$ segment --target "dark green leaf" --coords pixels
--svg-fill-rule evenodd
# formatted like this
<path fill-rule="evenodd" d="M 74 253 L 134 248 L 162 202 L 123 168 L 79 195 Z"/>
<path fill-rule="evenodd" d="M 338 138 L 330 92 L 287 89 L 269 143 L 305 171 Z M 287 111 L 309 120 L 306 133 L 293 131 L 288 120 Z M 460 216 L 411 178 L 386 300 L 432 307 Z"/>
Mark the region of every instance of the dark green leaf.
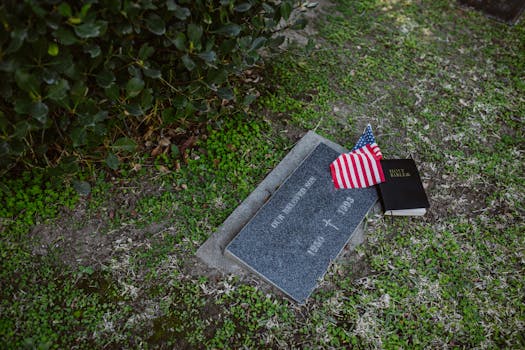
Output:
<path fill-rule="evenodd" d="M 178 50 L 183 51 L 186 49 L 186 37 L 184 33 L 180 32 L 179 31 L 173 41 L 175 45 L 175 46 Z"/>
<path fill-rule="evenodd" d="M 21 70 L 17 70 L 15 73 L 15 80 L 19 88 L 27 92 L 31 93 L 38 94 L 40 84 L 37 78 L 32 74 Z"/>
<path fill-rule="evenodd" d="M 92 5 L 91 3 L 88 3 L 83 5 L 80 12 L 80 16 L 81 18 L 85 18 L 87 16 L 88 12 Z"/>
<path fill-rule="evenodd" d="M 123 23 L 121 23 L 116 26 L 116 31 L 122 35 L 127 35 L 132 33 L 133 32 L 133 28 L 131 24 L 127 22 Z"/>
<path fill-rule="evenodd" d="M 275 19 L 271 18 L 270 19 L 266 19 L 264 22 L 264 25 L 265 29 L 270 30 L 277 26 L 277 23 Z"/>
<path fill-rule="evenodd" d="M 201 100 L 199 101 L 194 101 L 194 102 L 191 106 L 193 107 L 195 111 L 198 111 L 204 113 L 208 111 L 210 107 L 207 101 Z"/>
<path fill-rule="evenodd" d="M 139 59 L 144 60 L 148 59 L 150 57 L 154 54 L 155 50 L 155 49 L 146 43 L 141 46 L 141 47 L 138 54 Z"/>
<path fill-rule="evenodd" d="M 292 1 L 286 0 L 284 0 L 280 5 L 280 13 L 282 17 L 286 20 L 289 19 L 290 16 L 293 9 L 293 6 Z"/>
<path fill-rule="evenodd" d="M 158 79 L 162 77 L 161 71 L 157 69 L 145 68 L 143 70 L 145 76 L 146 76 L 153 79 Z"/>
<path fill-rule="evenodd" d="M 121 137 L 115 141 L 111 147 L 112 149 L 116 151 L 120 151 L 133 152 L 137 148 L 137 144 L 136 143 L 133 139 L 125 137 Z"/>
<path fill-rule="evenodd" d="M 127 70 L 128 70 L 129 75 L 133 77 L 140 77 L 140 75 L 141 69 L 137 66 L 133 65 L 129 65 Z"/>
<path fill-rule="evenodd" d="M 73 143 L 73 147 L 77 147 L 85 145 L 87 141 L 87 133 L 85 129 L 81 127 L 75 127 L 71 132 L 70 137 Z"/>
<path fill-rule="evenodd" d="M 167 0 L 166 3 L 166 4 L 168 11 L 174 11 L 176 10 L 178 6 L 175 2 L 174 0 Z"/>
<path fill-rule="evenodd" d="M 173 106 L 179 109 L 180 108 L 185 108 L 188 103 L 188 101 L 186 97 L 182 95 L 179 95 L 174 98 L 173 97 L 172 104 Z"/>
<path fill-rule="evenodd" d="M 185 67 L 190 71 L 192 71 L 196 66 L 195 62 L 194 62 L 187 54 L 182 57 L 182 61 Z"/>
<path fill-rule="evenodd" d="M 95 58 L 101 54 L 101 48 L 97 45 L 89 45 L 84 47 L 84 52 L 89 53 L 91 58 Z"/>
<path fill-rule="evenodd" d="M 69 4 L 64 2 L 57 7 L 58 13 L 64 17 L 72 17 L 72 10 Z"/>
<path fill-rule="evenodd" d="M 151 92 L 151 89 L 144 89 L 140 96 L 140 105 L 142 110 L 145 111 L 149 110 L 152 106 L 153 100 L 153 96 Z"/>
<path fill-rule="evenodd" d="M 100 87 L 105 88 L 109 87 L 116 79 L 114 73 L 106 69 L 104 69 L 96 75 L 96 79 L 97 83 Z"/>
<path fill-rule="evenodd" d="M 118 170 L 120 162 L 117 156 L 114 154 L 110 152 L 107 157 L 105 161 L 107 166 L 111 169 L 114 170 Z"/>
<path fill-rule="evenodd" d="M 250 66 L 255 64 L 260 58 L 260 57 L 256 51 L 250 51 L 248 52 L 247 53 L 245 59 L 246 64 Z"/>
<path fill-rule="evenodd" d="M 94 136 L 95 135 L 99 137 L 98 138 L 97 142 L 102 142 L 103 138 L 107 133 L 107 129 L 105 125 L 102 123 L 98 123 L 100 124 L 96 124 L 92 131 Z"/>
<path fill-rule="evenodd" d="M 21 114 L 29 114 L 31 111 L 33 105 L 33 101 L 30 98 L 26 97 L 22 97 L 24 98 L 19 98 L 15 100 L 14 105 L 14 109 L 16 113 Z"/>
<path fill-rule="evenodd" d="M 166 125 L 170 124 L 176 121 L 176 114 L 174 108 L 170 107 L 164 109 L 161 114 L 163 124 Z"/>
<path fill-rule="evenodd" d="M 79 41 L 75 35 L 74 36 L 73 32 L 66 28 L 62 27 L 60 27 L 60 28 L 53 32 L 53 36 L 62 44 L 68 46 L 66 45 L 71 45 L 76 43 Z"/>
<path fill-rule="evenodd" d="M 74 61 L 72 55 L 68 54 L 66 55 L 60 55 L 56 57 L 60 59 L 54 62 L 58 65 L 54 68 L 59 72 L 63 73 L 70 78 L 74 80 L 85 80 L 85 76 L 81 76 L 78 65 Z M 81 68 L 83 63 L 80 63 Z"/>
<path fill-rule="evenodd" d="M 240 13 L 248 11 L 252 6 L 251 3 L 250 3 L 246 2 L 248 3 L 243 3 L 238 5 L 234 7 L 234 9 L 236 12 L 240 12 Z"/>
<path fill-rule="evenodd" d="M 96 113 L 92 113 L 81 115 L 81 116 L 79 120 L 81 125 L 85 128 L 89 128 L 93 129 L 94 128 L 105 120 L 108 114 L 106 111 L 100 111 Z"/>
<path fill-rule="evenodd" d="M 218 28 L 217 30 L 213 31 L 213 33 L 216 33 L 222 35 L 236 37 L 234 36 L 238 36 L 241 31 L 242 27 L 240 25 L 233 23 L 229 23 Z"/>
<path fill-rule="evenodd" d="M 186 20 L 191 14 L 190 10 L 188 8 L 179 6 L 172 0 L 168 0 L 167 3 L 167 7 L 169 11 L 174 11 L 174 16 L 181 20 Z"/>
<path fill-rule="evenodd" d="M 79 171 L 78 158 L 71 156 L 67 156 L 55 167 L 46 169 L 46 172 L 49 176 L 54 177 L 60 177 L 66 174 L 77 174 Z M 77 182 L 81 181 L 76 180 Z M 75 181 L 74 179 L 73 185 Z M 83 186 L 86 187 L 86 185 Z M 89 189 L 90 191 L 90 186 Z"/>
<path fill-rule="evenodd" d="M 285 40 L 285 37 L 283 36 L 276 36 L 278 37 L 271 38 L 268 42 L 268 46 L 273 47 L 277 47 L 283 44 Z"/>
<path fill-rule="evenodd" d="M 262 47 L 266 43 L 267 39 L 264 37 L 257 37 L 251 44 L 250 51 L 257 50 Z"/>
<path fill-rule="evenodd" d="M 172 157 L 178 157 L 180 155 L 180 151 L 177 145 L 175 144 L 171 144 L 171 151 Z"/>
<path fill-rule="evenodd" d="M 200 38 L 202 37 L 203 31 L 202 27 L 199 25 L 195 25 L 197 24 L 190 23 L 189 25 L 188 23 L 187 31 L 188 39 L 195 44 L 200 42 Z"/>
<path fill-rule="evenodd" d="M 120 91 L 119 87 L 115 83 L 111 83 L 108 87 L 105 88 L 105 94 L 108 99 L 114 101 L 118 101 L 120 96 Z"/>
<path fill-rule="evenodd" d="M 126 111 L 131 115 L 137 117 L 144 115 L 144 112 L 141 107 L 137 104 L 130 104 L 125 106 Z"/>
<path fill-rule="evenodd" d="M 92 38 L 101 36 L 105 31 L 107 27 L 107 22 L 103 21 L 98 21 L 94 22 L 90 22 L 84 23 L 74 27 L 75 32 L 79 37 L 84 39 L 88 38 Z"/>
<path fill-rule="evenodd" d="M 178 19 L 182 20 L 186 20 L 189 16 L 190 18 L 191 13 L 189 9 L 185 7 L 178 7 L 175 11 L 175 15 Z"/>
<path fill-rule="evenodd" d="M 26 137 L 27 133 L 33 129 L 33 128 L 26 120 L 18 122 L 15 125 L 15 130 L 13 136 L 17 139 L 22 139 Z"/>
<path fill-rule="evenodd" d="M 92 121 L 92 117 L 98 110 L 98 106 L 97 101 L 87 95 L 79 102 L 77 108 L 74 112 L 78 117 L 78 124 L 87 127 L 91 127 L 94 126 L 90 124 Z"/>
<path fill-rule="evenodd" d="M 19 156 L 23 155 L 26 151 L 28 147 L 25 143 L 20 140 L 14 140 L 14 142 L 11 142 L 9 145 L 9 153 L 10 155 Z"/>
<path fill-rule="evenodd" d="M 275 13 L 275 9 L 270 5 L 267 3 L 262 3 L 262 6 L 264 10 L 267 14 L 273 15 Z"/>
<path fill-rule="evenodd" d="M 32 49 L 32 54 L 36 56 L 37 57 L 44 57 L 48 52 L 48 42 L 45 38 L 41 37 L 37 37 L 35 34 L 37 33 L 30 32 L 27 41 L 29 43 L 31 43 Z"/>
<path fill-rule="evenodd" d="M 219 69 L 217 70 L 212 70 L 208 72 L 207 81 L 209 84 L 213 84 L 220 85 L 227 81 L 228 77 L 228 72 L 224 69 Z"/>
<path fill-rule="evenodd" d="M 189 16 L 190 18 L 191 13 L 189 9 L 185 7 L 177 7 L 179 8 L 175 10 L 175 15 L 178 19 L 182 20 L 186 20 Z"/>
<path fill-rule="evenodd" d="M 234 39 L 227 39 L 229 40 L 224 40 L 219 47 L 219 50 L 218 50 L 221 55 L 227 55 L 229 54 L 236 48 L 237 44 L 236 40 Z"/>
<path fill-rule="evenodd" d="M 244 97 L 243 102 L 243 104 L 246 106 L 248 106 L 256 100 L 257 96 L 252 94 L 248 94 Z"/>
<path fill-rule="evenodd" d="M 209 63 L 211 63 L 217 60 L 217 56 L 215 52 L 213 51 L 209 51 L 207 52 L 203 52 L 198 54 L 198 56 L 206 62 Z"/>
<path fill-rule="evenodd" d="M 52 85 L 48 88 L 48 92 L 47 97 L 51 99 L 56 101 L 60 101 L 66 98 L 67 97 L 67 93 L 70 88 L 68 81 L 64 79 L 61 79 L 56 83 Z"/>
<path fill-rule="evenodd" d="M 306 26 L 308 22 L 306 18 L 300 18 L 295 21 L 295 22 L 291 27 L 291 29 L 298 30 L 304 29 Z"/>
<path fill-rule="evenodd" d="M 88 182 L 84 181 L 73 180 L 73 184 L 72 182 L 73 187 L 77 192 L 79 195 L 83 196 L 87 196 L 90 194 L 91 190 L 91 186 Z"/>
<path fill-rule="evenodd" d="M 238 39 L 239 43 L 239 46 L 244 49 L 247 50 L 251 47 L 253 38 L 251 37 L 253 36 L 245 36 Z"/>
<path fill-rule="evenodd" d="M 27 29 L 25 28 L 15 28 L 11 33 L 11 41 L 8 47 L 7 48 L 5 53 L 12 53 L 18 51 L 23 44 L 25 40 L 27 37 Z"/>
<path fill-rule="evenodd" d="M 156 14 L 150 14 L 146 20 L 146 27 L 153 33 L 157 35 L 161 35 L 165 34 L 166 30 L 166 26 L 164 21 L 161 17 Z"/>
<path fill-rule="evenodd" d="M 145 85 L 144 81 L 140 78 L 136 77 L 130 79 L 126 85 L 126 93 L 128 98 L 137 96 L 141 92 Z"/>
<path fill-rule="evenodd" d="M 223 87 L 223 88 L 218 89 L 217 94 L 221 99 L 230 100 L 231 100 L 234 98 L 234 94 L 232 89 L 227 87 Z"/>
<path fill-rule="evenodd" d="M 88 90 L 86 86 L 82 80 L 79 80 L 74 83 L 72 87 L 71 92 L 70 94 L 72 99 L 75 104 L 79 104 L 82 100 L 84 100 Z"/>

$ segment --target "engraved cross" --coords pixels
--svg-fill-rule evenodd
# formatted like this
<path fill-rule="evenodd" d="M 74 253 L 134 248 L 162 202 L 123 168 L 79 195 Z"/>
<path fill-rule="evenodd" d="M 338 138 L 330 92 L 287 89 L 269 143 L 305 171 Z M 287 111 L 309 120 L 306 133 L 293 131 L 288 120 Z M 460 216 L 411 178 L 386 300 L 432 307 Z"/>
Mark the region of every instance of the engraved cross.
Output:
<path fill-rule="evenodd" d="M 332 227 L 338 231 L 339 231 L 339 228 L 333 224 L 331 223 L 331 219 L 329 220 L 323 219 L 324 224 L 325 222 L 325 227 L 331 226 Z"/>

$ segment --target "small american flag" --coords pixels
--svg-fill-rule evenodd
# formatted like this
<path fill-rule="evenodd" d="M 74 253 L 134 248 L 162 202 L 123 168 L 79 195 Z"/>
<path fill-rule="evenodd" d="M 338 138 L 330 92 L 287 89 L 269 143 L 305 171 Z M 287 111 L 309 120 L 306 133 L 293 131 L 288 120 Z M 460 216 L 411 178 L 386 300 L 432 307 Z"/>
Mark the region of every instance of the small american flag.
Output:
<path fill-rule="evenodd" d="M 369 187 L 385 181 L 383 171 L 380 162 L 382 155 L 380 150 L 375 141 L 370 124 L 369 123 L 362 135 L 350 153 L 340 155 L 330 166 L 332 178 L 336 189 L 361 188 Z"/>

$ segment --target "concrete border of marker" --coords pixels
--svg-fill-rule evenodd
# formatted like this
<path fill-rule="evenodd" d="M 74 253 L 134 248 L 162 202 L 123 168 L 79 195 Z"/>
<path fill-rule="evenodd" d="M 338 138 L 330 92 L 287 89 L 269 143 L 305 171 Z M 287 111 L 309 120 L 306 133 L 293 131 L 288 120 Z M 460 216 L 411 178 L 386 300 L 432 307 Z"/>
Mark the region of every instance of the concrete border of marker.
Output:
<path fill-rule="evenodd" d="M 238 274 L 242 272 L 242 267 L 229 258 L 224 255 L 224 250 L 229 243 L 242 229 L 280 186 L 294 171 L 311 152 L 322 142 L 341 153 L 348 152 L 348 150 L 337 144 L 319 135 L 312 131 L 310 131 L 299 140 L 293 148 L 283 159 L 266 177 L 257 187 L 230 215 L 218 229 L 201 246 L 197 251 L 196 255 L 201 260 L 210 268 L 215 269 L 226 274 Z M 364 226 L 367 220 L 363 220 L 352 235 L 348 245 L 352 251 L 357 246 L 364 242 L 365 237 L 364 232 Z M 377 202 L 370 213 L 376 212 L 380 207 Z"/>

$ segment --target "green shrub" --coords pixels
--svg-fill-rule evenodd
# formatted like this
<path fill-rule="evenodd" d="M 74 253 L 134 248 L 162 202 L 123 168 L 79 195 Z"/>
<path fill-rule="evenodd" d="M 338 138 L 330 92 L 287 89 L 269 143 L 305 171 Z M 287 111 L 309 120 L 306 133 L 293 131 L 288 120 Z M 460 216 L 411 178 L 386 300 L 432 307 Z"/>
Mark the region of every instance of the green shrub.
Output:
<path fill-rule="evenodd" d="M 211 1 L 167 0 L 94 0 L 82 2 L 47 0 L 3 1 L 0 7 L 0 152 L 0 170 L 21 161 L 47 165 L 65 155 L 97 151 L 98 156 L 106 156 L 106 165 L 117 168 L 119 152 L 133 151 L 137 145 L 131 138 L 122 137 L 112 144 L 116 134 L 122 136 L 139 133 L 149 128 L 176 124 L 183 120 L 198 120 L 218 116 L 225 104 L 250 103 L 254 98 L 233 86 L 240 74 L 259 61 L 261 49 L 279 46 L 284 39 L 273 35 L 281 21 L 289 19 L 296 1 L 230 0 Z M 301 18 L 292 26 L 299 27 L 305 24 Z"/>

